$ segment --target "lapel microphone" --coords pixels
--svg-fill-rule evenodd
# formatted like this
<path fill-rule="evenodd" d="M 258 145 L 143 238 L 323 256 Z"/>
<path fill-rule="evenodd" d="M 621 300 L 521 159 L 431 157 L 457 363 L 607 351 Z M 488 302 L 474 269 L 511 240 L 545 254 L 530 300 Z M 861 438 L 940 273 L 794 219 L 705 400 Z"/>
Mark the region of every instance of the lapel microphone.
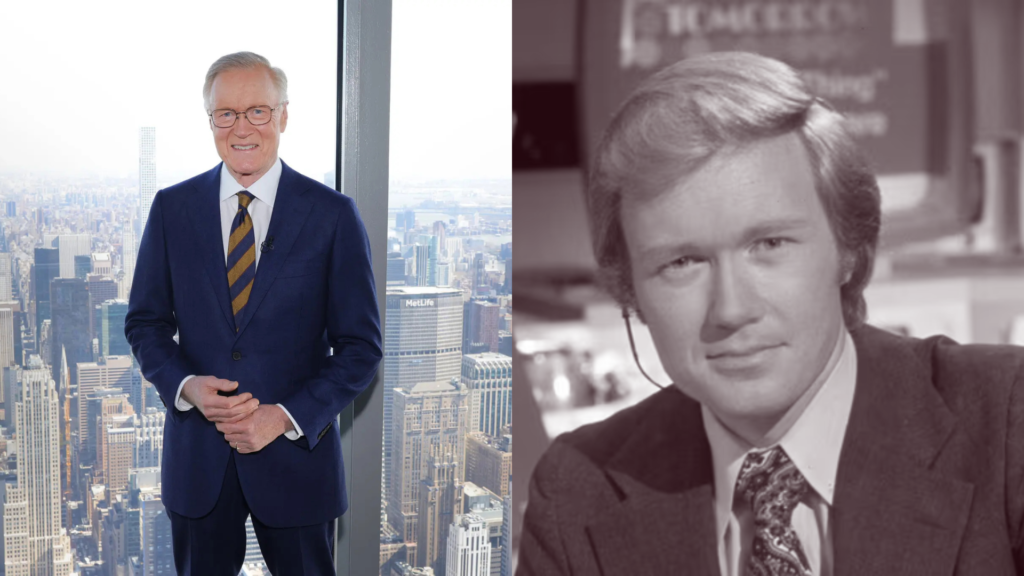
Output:
<path fill-rule="evenodd" d="M 273 244 L 274 236 L 268 236 L 266 240 L 261 244 L 261 252 L 271 251 L 274 249 Z"/>

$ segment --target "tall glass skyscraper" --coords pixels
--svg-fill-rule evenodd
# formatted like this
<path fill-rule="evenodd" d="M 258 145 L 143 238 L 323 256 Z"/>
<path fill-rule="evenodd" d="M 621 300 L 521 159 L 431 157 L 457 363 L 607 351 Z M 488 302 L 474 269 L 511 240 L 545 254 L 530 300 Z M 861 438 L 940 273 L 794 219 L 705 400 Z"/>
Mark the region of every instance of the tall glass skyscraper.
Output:
<path fill-rule="evenodd" d="M 148 219 L 148 215 L 157 189 L 156 180 L 156 160 L 155 127 L 141 127 L 139 138 L 139 176 L 140 206 L 139 210 L 140 220 L 139 234 L 135 236 L 134 254 L 138 253 L 139 244 Z"/>
<path fill-rule="evenodd" d="M 92 361 L 93 357 L 89 332 L 90 321 L 89 294 L 85 281 L 77 278 L 58 278 L 51 283 L 51 306 L 52 330 L 50 347 L 52 356 L 48 359 L 51 366 L 53 379 L 59 382 L 60 354 L 64 348 L 72 382 L 76 381 L 78 363 Z"/>
<path fill-rule="evenodd" d="M 59 259 L 58 248 L 34 248 L 34 283 L 33 287 L 36 305 L 35 322 L 35 340 L 38 348 L 40 341 L 41 327 L 43 320 L 51 319 L 50 288 L 50 282 L 59 275 Z"/>

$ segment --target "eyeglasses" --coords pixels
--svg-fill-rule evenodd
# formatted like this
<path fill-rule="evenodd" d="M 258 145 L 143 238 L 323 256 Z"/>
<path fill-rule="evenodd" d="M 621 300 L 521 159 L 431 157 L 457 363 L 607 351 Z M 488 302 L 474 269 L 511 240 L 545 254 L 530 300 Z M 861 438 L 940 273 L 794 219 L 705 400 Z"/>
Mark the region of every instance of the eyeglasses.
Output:
<path fill-rule="evenodd" d="M 266 124 L 271 120 L 274 111 L 280 108 L 288 102 L 283 102 L 276 108 L 272 108 L 268 106 L 254 106 L 249 108 L 243 112 L 239 112 L 232 109 L 217 109 L 208 114 L 214 126 L 222 128 L 232 127 L 240 116 L 245 116 L 250 123 L 255 126 Z"/>

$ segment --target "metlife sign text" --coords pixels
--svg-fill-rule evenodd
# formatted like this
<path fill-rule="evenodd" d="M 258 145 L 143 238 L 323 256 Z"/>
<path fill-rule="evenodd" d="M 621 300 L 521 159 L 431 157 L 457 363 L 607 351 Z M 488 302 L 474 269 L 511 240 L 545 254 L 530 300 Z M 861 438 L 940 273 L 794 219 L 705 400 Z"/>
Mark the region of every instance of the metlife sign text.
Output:
<path fill-rule="evenodd" d="M 433 299 L 412 299 L 410 300 L 404 300 L 405 307 L 433 307 L 436 305 L 436 301 Z"/>

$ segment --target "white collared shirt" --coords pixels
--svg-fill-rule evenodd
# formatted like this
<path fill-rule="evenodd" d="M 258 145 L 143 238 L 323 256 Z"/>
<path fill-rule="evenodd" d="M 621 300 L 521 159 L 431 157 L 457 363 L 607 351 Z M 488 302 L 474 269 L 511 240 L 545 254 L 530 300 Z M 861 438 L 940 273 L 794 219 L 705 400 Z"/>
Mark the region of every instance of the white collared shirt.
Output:
<path fill-rule="evenodd" d="M 253 230 L 256 245 L 254 269 L 258 269 L 261 251 L 258 247 L 264 242 L 269 225 L 283 168 L 279 157 L 269 171 L 247 188 L 241 186 L 222 162 L 220 174 L 220 209 L 223 245 L 226 265 L 231 228 L 239 206 L 237 193 L 246 189 L 255 197 L 246 209 L 253 223 Z M 181 381 L 175 399 L 175 406 L 178 410 L 185 411 L 195 407 L 181 397 L 181 392 L 185 383 L 196 375 L 189 375 Z M 288 410 L 282 404 L 278 404 L 292 422 L 294 429 L 285 433 L 285 437 L 294 441 L 303 435 L 301 429 Z"/>
<path fill-rule="evenodd" d="M 803 412 L 775 445 L 781 446 L 812 488 L 793 511 L 792 525 L 815 576 L 831 576 L 833 572 L 833 553 L 830 518 L 840 454 L 853 402 L 857 367 L 855 346 L 846 330 L 836 343 L 843 347 L 838 360 L 827 378 Z M 751 550 L 754 532 L 752 511 L 745 505 L 734 506 L 734 491 L 739 472 L 747 454 L 755 448 L 726 428 L 710 410 L 702 406 L 703 423 L 711 446 L 714 475 L 716 532 L 720 569 L 723 576 L 742 576 Z M 762 450 L 772 446 L 756 448 Z"/>

